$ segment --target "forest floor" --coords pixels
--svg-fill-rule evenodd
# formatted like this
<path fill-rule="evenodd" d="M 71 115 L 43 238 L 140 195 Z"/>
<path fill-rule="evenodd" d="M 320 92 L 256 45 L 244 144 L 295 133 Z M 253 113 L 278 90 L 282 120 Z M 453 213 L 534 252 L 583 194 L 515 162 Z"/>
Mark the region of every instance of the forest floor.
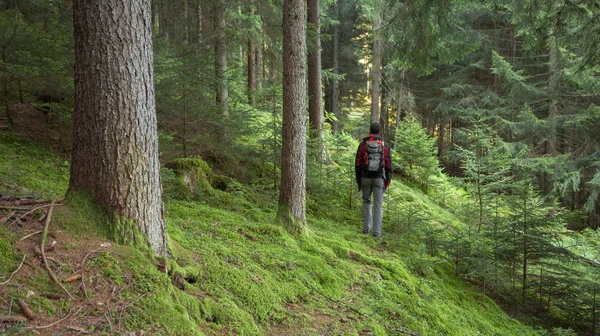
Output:
<path fill-rule="evenodd" d="M 414 217 L 395 220 L 396 210 L 387 209 L 384 242 L 360 233 L 358 208 L 348 209 L 346 202 L 327 199 L 331 193 L 327 188 L 313 191 L 308 201 L 309 234 L 302 237 L 292 236 L 274 223 L 276 192 L 263 185 L 242 185 L 233 181 L 225 191 L 208 187 L 190 194 L 182 193 L 180 181 L 174 172 L 164 168 L 165 214 L 173 258 L 167 265 L 146 249 L 116 244 L 107 238 L 107 219 L 91 200 L 81 197 L 53 207 L 46 243 L 47 265 L 58 281 L 53 280 L 40 255 L 40 234 L 47 219 L 42 208 L 23 216 L 32 206 L 17 206 L 9 201 L 0 204 L 0 334 L 82 335 L 86 334 L 127 335 L 228 335 L 536 335 L 537 331 L 508 316 L 491 300 L 454 277 L 451 268 L 439 259 L 428 255 L 426 247 L 418 244 L 411 226 L 430 224 L 442 229 L 462 225 L 449 210 L 399 182 L 393 185 L 386 202 L 402 204 Z M 0 194 L 24 196 L 47 200 L 62 199 L 68 184 L 68 161 L 37 143 L 12 134 L 0 133 Z M 35 319 L 24 316 L 29 307 Z M 15 323 L 2 322 L 2 318 L 19 320 Z M 18 304 L 20 298 L 28 307 Z"/>

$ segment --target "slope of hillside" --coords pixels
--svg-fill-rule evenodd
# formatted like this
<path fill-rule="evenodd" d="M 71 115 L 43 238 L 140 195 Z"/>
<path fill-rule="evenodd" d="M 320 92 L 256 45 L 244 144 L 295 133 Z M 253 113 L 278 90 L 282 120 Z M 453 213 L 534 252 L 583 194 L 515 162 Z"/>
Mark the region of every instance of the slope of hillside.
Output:
<path fill-rule="evenodd" d="M 106 221 L 99 210 L 83 196 L 55 208 L 49 236 L 58 243 L 46 254 L 55 261 L 49 265 L 60 280 L 74 274 L 83 275 L 82 279 L 64 285 L 74 299 L 51 300 L 41 295 L 62 291 L 50 278 L 33 249 L 40 244 L 38 237 L 22 238 L 39 230 L 38 213 L 16 222 L 11 209 L 0 209 L 0 316 L 22 316 L 16 298 L 25 300 L 37 316 L 36 320 L 13 324 L 0 322 L 0 332 L 15 333 L 48 327 L 40 330 L 119 334 L 130 332 L 164 335 L 238 334 L 242 335 L 363 335 L 536 335 L 535 330 L 507 316 L 494 302 L 455 278 L 449 266 L 427 254 L 428 246 L 401 246 L 399 235 L 410 235 L 413 225 L 430 225 L 436 229 L 446 229 L 448 224 L 461 225 L 452 213 L 418 192 L 398 182 L 393 183 L 387 202 L 396 206 L 388 211 L 383 242 L 361 234 L 359 208 L 348 209 L 339 202 L 326 202 L 321 194 L 309 200 L 309 234 L 296 238 L 274 223 L 276 192 L 265 186 L 242 184 L 216 175 L 207 183 L 193 192 L 181 192 L 186 186 L 173 170 L 164 169 L 166 217 L 173 256 L 166 273 L 149 251 L 107 242 L 104 226 Z M 42 147 L 14 136 L 0 135 L 0 193 L 26 195 L 47 198 L 62 197 L 68 182 L 68 166 L 63 158 L 50 154 Z"/>

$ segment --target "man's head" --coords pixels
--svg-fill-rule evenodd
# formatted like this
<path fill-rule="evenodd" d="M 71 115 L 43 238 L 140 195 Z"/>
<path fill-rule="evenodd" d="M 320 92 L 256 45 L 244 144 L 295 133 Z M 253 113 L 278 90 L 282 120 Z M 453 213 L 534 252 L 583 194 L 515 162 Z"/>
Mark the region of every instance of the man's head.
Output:
<path fill-rule="evenodd" d="M 370 128 L 370 134 L 380 134 L 381 132 L 381 127 L 380 123 L 376 122 L 375 123 L 371 123 Z"/>

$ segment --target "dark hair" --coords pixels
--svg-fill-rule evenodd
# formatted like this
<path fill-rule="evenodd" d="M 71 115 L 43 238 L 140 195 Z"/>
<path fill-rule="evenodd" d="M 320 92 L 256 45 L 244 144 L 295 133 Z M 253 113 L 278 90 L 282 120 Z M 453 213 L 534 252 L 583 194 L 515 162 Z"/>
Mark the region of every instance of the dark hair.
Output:
<path fill-rule="evenodd" d="M 372 123 L 371 122 L 370 129 L 370 134 L 380 134 L 381 130 L 381 126 L 380 123 L 376 122 Z"/>

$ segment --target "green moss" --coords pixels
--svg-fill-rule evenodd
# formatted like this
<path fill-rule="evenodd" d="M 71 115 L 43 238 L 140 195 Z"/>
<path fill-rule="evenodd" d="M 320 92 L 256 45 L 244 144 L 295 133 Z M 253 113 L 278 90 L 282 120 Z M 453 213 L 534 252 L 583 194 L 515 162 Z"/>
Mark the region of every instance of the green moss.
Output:
<path fill-rule="evenodd" d="M 32 296 L 28 301 L 32 310 L 38 314 L 44 314 L 48 316 L 54 316 L 57 310 L 52 301 L 44 297 L 38 296 Z"/>
<path fill-rule="evenodd" d="M 213 175 L 210 180 L 210 182 L 213 188 L 216 189 L 223 191 L 227 191 L 229 188 L 233 183 L 233 179 L 227 176 L 221 175 Z"/>
<path fill-rule="evenodd" d="M 208 164 L 203 159 L 198 157 L 192 158 L 182 158 L 173 160 L 166 164 L 165 167 L 171 169 L 175 174 L 177 181 L 170 182 L 173 185 L 185 186 L 184 191 L 182 195 L 190 194 L 191 195 L 206 193 L 210 193 L 213 189 L 210 183 L 210 181 L 213 175 L 212 170 Z"/>
<path fill-rule="evenodd" d="M 7 273 L 13 271 L 16 256 L 10 242 L 6 236 L 0 231 L 0 273 Z"/>
<path fill-rule="evenodd" d="M 96 257 L 89 261 L 89 266 L 94 267 L 100 270 L 104 276 L 118 286 L 122 286 L 125 285 L 124 274 L 120 265 L 117 258 L 110 253 L 110 251 L 106 251 L 97 255 Z"/>
<path fill-rule="evenodd" d="M 367 329 L 374 335 L 398 334 L 401 327 L 425 335 L 534 335 L 534 331 L 507 316 L 492 302 L 458 280 L 443 263 L 419 250 L 417 244 L 403 246 L 402 230 L 393 231 L 394 225 L 404 225 L 410 218 L 394 217 L 394 211 L 387 211 L 384 231 L 398 243 L 386 245 L 360 233 L 359 194 L 351 195 L 354 209 L 348 209 L 348 199 L 329 192 L 331 185 L 318 195 L 309 194 L 309 226 L 300 234 L 276 224 L 277 191 L 270 186 L 241 185 L 231 179 L 215 175 L 203 159 L 177 159 L 161 170 L 166 194 L 165 213 L 170 246 L 174 259 L 168 262 L 169 273 L 165 274 L 158 269 L 151 251 L 143 244 L 131 222 L 114 220 L 85 193 L 70 194 L 67 208 L 57 208 L 52 221 L 70 235 L 125 236 L 137 246 L 118 245 L 90 260 L 88 267 L 93 267 L 108 281 L 122 288 L 116 299 L 129 303 L 129 307 L 113 319 L 122 318 L 123 331 L 144 330 L 153 335 L 186 335 L 217 334 L 268 335 L 275 324 L 283 324 L 290 332 L 323 333 L 317 315 L 333 317 L 328 332 L 354 336 Z M 418 208 L 422 217 L 432 218 L 417 224 L 439 227 L 446 225 L 463 225 L 452 212 L 432 201 L 429 197 L 396 181 L 386 197 L 386 205 L 398 204 L 399 213 Z M 18 265 L 19 259 L 11 247 L 10 236 L 0 233 L 0 269 L 5 275 Z M 23 279 L 23 289 L 34 288 L 42 293 L 59 291 L 41 268 L 36 275 Z M 54 304 L 45 299 L 35 303 L 36 311 L 49 314 L 67 310 L 69 301 Z M 27 149 L 18 161 L 10 181 L 21 181 L 14 177 L 26 170 L 26 155 L 34 156 L 34 146 L 26 144 Z M 40 175 L 33 174 L 43 184 L 51 184 Z M 338 317 L 352 321 L 340 324 Z M 24 295 L 16 290 L 10 296 Z"/>
<path fill-rule="evenodd" d="M 0 169 L 0 193 L 12 195 L 31 195 L 49 199 L 62 197 L 67 189 L 69 177 L 68 173 L 69 167 L 69 162 L 67 157 L 58 156 L 50 150 L 30 140 L 13 135 L 0 134 Z"/>

